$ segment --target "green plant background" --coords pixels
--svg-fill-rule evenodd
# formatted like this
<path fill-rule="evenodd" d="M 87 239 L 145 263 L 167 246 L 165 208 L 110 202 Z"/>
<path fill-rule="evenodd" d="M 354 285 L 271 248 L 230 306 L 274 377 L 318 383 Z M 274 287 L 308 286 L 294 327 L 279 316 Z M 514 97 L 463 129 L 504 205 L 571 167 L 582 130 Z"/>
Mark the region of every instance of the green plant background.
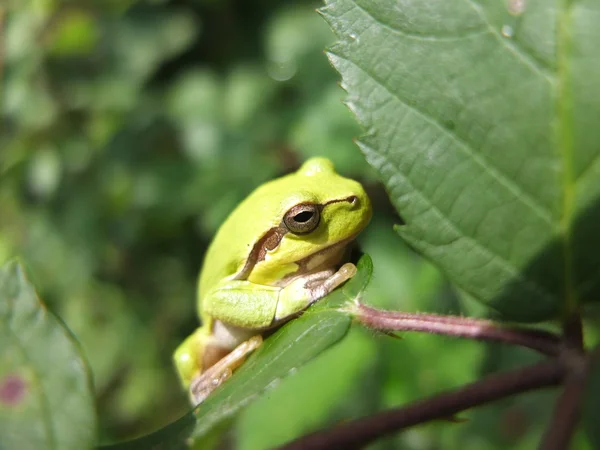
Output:
<path fill-rule="evenodd" d="M 376 270 L 363 300 L 380 307 L 410 311 L 483 314 L 480 305 L 459 298 L 436 268 L 408 249 L 391 227 L 402 220 L 396 216 L 384 190 L 352 140 L 362 133 L 354 118 L 342 102 L 346 94 L 338 87 L 339 77 L 322 51 L 336 40 L 325 21 L 314 12 L 319 3 L 295 1 L 127 0 L 64 2 L 47 0 L 10 0 L 1 17 L 3 33 L 0 142 L 0 262 L 19 255 L 40 295 L 76 336 L 92 368 L 99 421 L 99 441 L 107 443 L 144 434 L 174 421 L 189 409 L 171 366 L 171 352 L 197 325 L 194 294 L 196 278 L 208 242 L 223 218 L 250 190 L 266 180 L 294 169 L 301 161 L 315 154 L 331 157 L 340 173 L 362 180 L 374 200 L 375 216 L 368 230 L 359 238 L 363 250 L 371 255 Z M 243 412 L 224 436 L 227 445 L 246 450 L 268 448 L 310 431 L 351 418 L 403 404 L 497 371 L 536 360 L 529 351 L 408 333 L 400 341 L 354 327 L 342 343 L 329 350 L 264 395 Z M 464 414 L 465 423 L 434 423 L 376 443 L 372 448 L 439 449 L 533 449 L 549 414 L 553 394 L 537 392 Z M 586 448 L 585 438 L 580 434 L 576 446 Z"/>

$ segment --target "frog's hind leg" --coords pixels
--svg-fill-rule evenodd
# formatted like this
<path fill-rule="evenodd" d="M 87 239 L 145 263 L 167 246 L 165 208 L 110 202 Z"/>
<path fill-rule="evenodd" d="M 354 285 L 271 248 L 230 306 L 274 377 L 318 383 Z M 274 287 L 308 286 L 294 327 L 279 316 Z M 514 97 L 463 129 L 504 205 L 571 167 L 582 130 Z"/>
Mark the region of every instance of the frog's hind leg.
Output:
<path fill-rule="evenodd" d="M 183 385 L 188 388 L 191 382 L 206 366 L 203 362 L 203 356 L 208 343 L 210 339 L 210 329 L 205 326 L 198 328 L 179 345 L 173 356 L 174 362 L 180 379 Z"/>
<path fill-rule="evenodd" d="M 247 355 L 262 344 L 262 338 L 259 334 L 245 341 L 240 344 L 225 356 L 192 379 L 189 390 L 191 400 L 195 406 L 202 402 L 216 389 L 231 376 L 233 371 L 243 363 Z"/>

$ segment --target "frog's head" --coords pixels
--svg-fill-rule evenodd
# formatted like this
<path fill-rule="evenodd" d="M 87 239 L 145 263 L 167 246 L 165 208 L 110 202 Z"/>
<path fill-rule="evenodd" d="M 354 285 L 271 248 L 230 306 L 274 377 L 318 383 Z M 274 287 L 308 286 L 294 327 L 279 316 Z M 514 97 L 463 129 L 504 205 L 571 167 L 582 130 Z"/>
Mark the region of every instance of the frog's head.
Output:
<path fill-rule="evenodd" d="M 301 271 L 309 271 L 315 268 L 324 269 L 339 262 L 345 246 L 351 241 L 367 226 L 372 214 L 371 202 L 361 184 L 336 173 L 332 163 L 324 158 L 312 158 L 302 165 L 297 172 L 272 181 L 258 188 L 244 203 L 253 207 L 254 217 L 269 218 L 269 222 L 263 220 L 263 232 L 253 244 L 245 265 L 235 278 L 246 278 L 256 283 L 275 284 L 286 276 Z"/>

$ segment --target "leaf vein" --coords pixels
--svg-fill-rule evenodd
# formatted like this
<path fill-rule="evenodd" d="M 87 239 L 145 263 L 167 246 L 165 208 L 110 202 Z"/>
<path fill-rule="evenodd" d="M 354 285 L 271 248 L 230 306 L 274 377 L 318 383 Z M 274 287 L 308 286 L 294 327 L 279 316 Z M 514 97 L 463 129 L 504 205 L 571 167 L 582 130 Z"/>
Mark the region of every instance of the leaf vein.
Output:
<path fill-rule="evenodd" d="M 394 34 L 410 39 L 418 41 L 449 42 L 463 40 L 489 33 L 487 27 L 475 28 L 464 34 L 460 35 L 447 34 L 421 33 L 410 32 L 406 30 L 396 27 L 377 18 L 369 11 L 355 0 L 353 0 L 355 7 L 368 16 L 375 22 L 381 26 L 387 29 Z"/>
<path fill-rule="evenodd" d="M 481 6 L 473 0 L 465 0 L 480 17 L 492 36 L 494 36 L 499 43 L 512 54 L 515 56 L 534 73 L 542 77 L 546 82 L 551 83 L 553 82 L 553 73 L 554 69 L 544 64 L 538 59 L 534 57 L 522 47 L 516 44 L 515 41 L 507 39 L 501 35 L 500 31 L 491 24 Z"/>

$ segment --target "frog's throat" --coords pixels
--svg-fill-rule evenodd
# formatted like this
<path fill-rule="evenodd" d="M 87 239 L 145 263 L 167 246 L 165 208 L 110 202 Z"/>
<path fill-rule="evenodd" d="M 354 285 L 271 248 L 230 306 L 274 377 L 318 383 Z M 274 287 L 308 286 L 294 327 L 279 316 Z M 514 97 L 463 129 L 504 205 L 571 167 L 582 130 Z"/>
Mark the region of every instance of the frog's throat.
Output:
<path fill-rule="evenodd" d="M 268 252 L 277 248 L 283 238 L 289 231 L 285 226 L 282 219 L 279 225 L 270 229 L 259 239 L 254 244 L 249 254 L 245 264 L 239 272 L 232 279 L 241 280 L 247 279 L 250 274 L 257 263 L 264 260 Z M 353 202 L 356 196 L 350 196 L 349 198 L 337 199 L 318 205 L 321 211 L 327 206 L 334 203 L 343 202 Z M 349 242 L 357 236 L 352 237 L 332 244 L 332 245 L 316 251 L 315 253 L 328 251 L 332 247 L 340 244 Z M 314 254 L 310 254 L 305 259 L 311 258 Z"/>

